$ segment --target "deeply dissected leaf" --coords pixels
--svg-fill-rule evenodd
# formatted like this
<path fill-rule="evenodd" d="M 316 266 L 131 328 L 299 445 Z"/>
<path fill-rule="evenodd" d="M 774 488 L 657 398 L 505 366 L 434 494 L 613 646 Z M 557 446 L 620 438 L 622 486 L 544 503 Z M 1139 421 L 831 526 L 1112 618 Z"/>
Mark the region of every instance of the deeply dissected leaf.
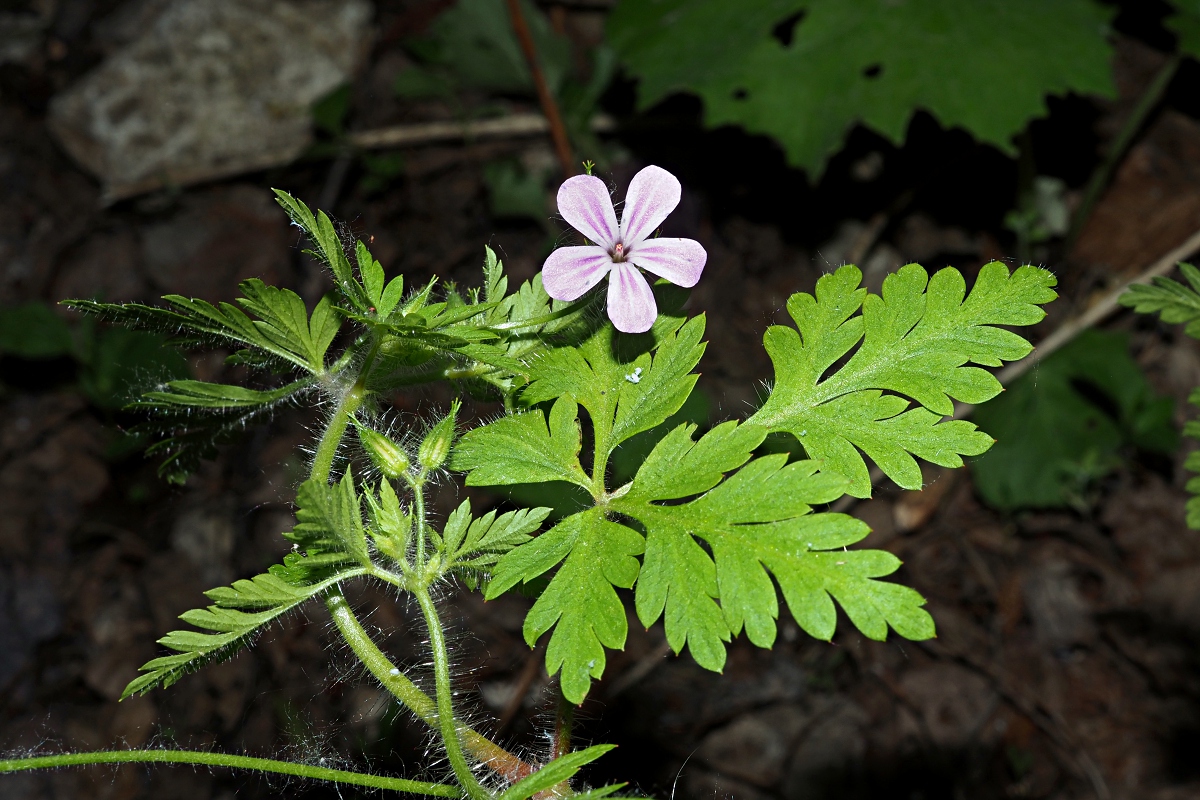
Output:
<path fill-rule="evenodd" d="M 285 537 L 297 545 L 299 558 L 291 562 L 284 561 L 287 568 L 319 563 L 324 566 L 326 561 L 312 562 L 313 558 L 338 559 L 338 563 L 353 560 L 365 565 L 370 564 L 362 515 L 362 509 L 352 474 L 348 470 L 339 482 L 332 485 L 313 479 L 303 482 L 297 493 L 297 525 Z"/>
<path fill-rule="evenodd" d="M 548 419 L 541 410 L 533 410 L 505 417 L 464 434 L 453 451 L 450 462 L 450 469 L 468 472 L 466 485 L 508 485 L 537 482 L 567 481 L 589 489 L 591 484 L 579 463 L 581 436 L 576 405 L 568 396 L 555 401 Z"/>
<path fill-rule="evenodd" d="M 252 579 L 236 581 L 233 586 L 214 589 L 206 593 L 215 603 L 205 609 L 193 609 L 180 616 L 181 620 L 210 633 L 188 630 L 170 632 L 158 642 L 176 653 L 148 661 L 140 669 L 143 673 L 125 688 L 122 698 L 145 693 L 156 687 L 167 687 L 209 663 L 229 659 L 267 625 L 343 580 L 362 574 L 365 570 L 361 568 L 348 568 L 315 583 L 296 585 L 271 574 L 259 575 Z"/>
<path fill-rule="evenodd" d="M 371 306 L 370 299 L 363 285 L 355 277 L 343 243 L 332 222 L 324 211 L 318 211 L 316 215 L 302 202 L 285 192 L 274 188 L 277 201 L 294 224 L 304 232 L 316 248 L 307 252 L 326 265 L 332 273 L 338 290 L 352 308 L 365 313 Z"/>
<path fill-rule="evenodd" d="M 205 592 L 214 605 L 186 612 L 179 618 L 202 630 L 173 631 L 158 642 L 176 653 L 151 660 L 140 668 L 143 673 L 126 687 L 123 697 L 144 693 L 158 686 L 166 687 L 208 663 L 229 658 L 271 622 L 340 582 L 365 573 L 369 564 L 358 503 L 350 474 L 334 487 L 311 479 L 302 485 L 297 497 L 299 523 L 287 537 L 295 543 L 298 549 L 264 574 Z"/>
<path fill-rule="evenodd" d="M 993 440 L 966 421 L 941 421 L 954 410 L 952 399 L 978 404 L 996 395 L 1001 387 L 993 376 L 973 364 L 993 366 L 1025 356 L 1032 348 L 1021 336 L 994 326 L 1032 325 L 1045 315 L 1039 306 L 1054 299 L 1055 276 L 1043 269 L 1026 265 L 1011 274 L 1003 263 L 993 262 L 983 267 L 969 296 L 960 273 L 947 267 L 930 278 L 920 265 L 908 265 L 885 279 L 882 296 L 869 295 L 859 287 L 861 271 L 849 265 L 819 279 L 815 295 L 794 294 L 786 305 L 797 327 L 771 326 L 763 340 L 775 366 L 776 382 L 764 406 L 750 419 L 754 423 L 794 435 L 813 458 L 850 479 L 849 494 L 868 497 L 871 484 L 861 450 L 901 487 L 915 489 L 921 487 L 921 473 L 913 455 L 943 466 L 962 466 L 961 455 L 980 455 Z M 857 345 L 861 345 L 842 367 L 829 371 Z M 913 409 L 908 397 L 920 404 Z"/>
<path fill-rule="evenodd" d="M 1010 386 L 1004 394 L 976 409 L 973 417 L 997 436 L 998 442 L 987 454 L 971 461 L 976 487 L 989 504 L 1002 509 L 1069 506 L 1081 498 L 1089 483 L 1119 466 L 1122 447 L 1138 447 L 1152 452 L 1171 453 L 1179 443 L 1172 423 L 1173 405 L 1170 399 L 1157 397 L 1129 352 L 1127 335 L 1090 330 L 1048 357 Z"/>
<path fill-rule="evenodd" d="M 530 405 L 565 396 L 572 397 L 587 410 L 604 459 L 624 440 L 658 425 L 681 408 L 693 389 L 698 376 L 692 373 L 704 351 L 703 336 L 705 320 L 701 315 L 687 321 L 672 315 L 661 315 L 649 333 L 633 336 L 617 333 L 611 325 L 602 326 L 578 347 L 555 348 L 530 364 L 531 383 L 521 394 L 522 403 Z"/>
<path fill-rule="evenodd" d="M 890 628 L 909 638 L 928 638 L 935 630 L 920 595 L 882 579 L 900 566 L 890 553 L 848 550 L 868 533 L 865 525 L 841 514 L 811 514 L 813 504 L 829 503 L 845 492 L 865 496 L 870 486 L 860 448 L 903 486 L 920 485 L 915 455 L 940 464 L 961 466 L 961 455 L 985 451 L 993 440 L 966 422 L 943 422 L 958 400 L 975 404 L 996 395 L 1000 386 L 981 366 L 997 366 L 1028 354 L 1029 343 L 999 326 L 1030 325 L 1043 317 L 1040 305 L 1054 299 L 1055 278 L 1043 269 L 984 266 L 970 295 L 959 272 L 946 269 L 932 277 L 913 264 L 886 278 L 881 296 L 868 295 L 852 265 L 822 278 L 814 295 L 796 294 L 787 305 L 797 328 L 773 327 L 764 338 L 778 375 L 768 402 L 746 424 L 722 423 L 697 440 L 693 424 L 662 432 L 629 484 L 608 489 L 609 472 L 596 462 L 589 481 L 579 460 L 581 407 L 590 426 L 595 459 L 607 460 L 622 442 L 653 429 L 678 410 L 694 387 L 704 318 L 684 322 L 668 313 L 647 336 L 625 338 L 603 325 L 576 347 L 553 348 L 531 361 L 521 404 L 555 403 L 548 417 L 540 410 L 514 413 L 465 435 L 454 463 L 474 485 L 574 484 L 590 491 L 597 505 L 568 515 L 556 527 L 506 554 L 497 564 L 487 594 L 491 598 L 521 582 L 550 581 L 525 621 L 528 642 L 552 630 L 546 661 L 551 673 L 560 670 L 567 697 L 579 701 L 604 668 L 604 648 L 622 646 L 626 632 L 614 588 L 636 583 L 636 607 L 643 625 L 663 619 L 668 641 L 677 652 L 686 646 L 701 665 L 720 670 L 729 638 L 744 630 L 755 644 L 771 646 L 779 612 L 776 585 L 802 629 L 824 640 L 833 636 L 838 604 L 867 637 L 884 638 Z M 785 454 L 750 460 L 771 431 L 789 431 L 802 442 L 811 459 L 789 465 Z"/>
<path fill-rule="evenodd" d="M 156 407 L 160 405 L 167 405 L 197 408 L 228 409 L 257 407 L 276 403 L 311 385 L 308 380 L 299 381 L 273 390 L 255 390 L 236 385 L 218 384 L 194 380 L 178 380 L 167 383 L 168 391 L 154 391 L 145 393 L 142 400 L 134 405 L 141 407 Z"/>
<path fill-rule="evenodd" d="M 251 348 L 311 373 L 324 373 L 324 354 L 341 326 L 329 299 L 322 299 L 309 319 L 302 298 L 289 290 L 270 287 L 255 278 L 241 283 L 243 306 L 259 317 L 257 321 L 230 303 L 212 304 L 206 301 L 174 295 L 165 295 L 166 307 L 150 306 L 138 303 L 112 304 L 86 300 L 65 301 L 64 305 L 125 327 L 185 336 L 217 344 Z"/>
<path fill-rule="evenodd" d="M 754 459 L 719 484 L 720 474 L 748 457 L 745 448 L 762 440 L 762 430 L 727 422 L 696 442 L 684 426 L 665 437 L 640 470 L 627 494 L 613 500 L 613 508 L 640 521 L 647 530 L 646 556 L 637 590 L 638 617 L 648 626 L 663 615 L 669 644 L 678 652 L 686 643 L 699 664 L 715 670 L 724 664 L 724 641 L 744 628 L 753 643 L 768 648 L 774 641 L 778 604 L 768 570 L 778 582 L 795 620 L 812 636 L 827 640 L 833 636 L 836 616 L 832 598 L 838 601 L 856 626 L 869 638 L 885 639 L 889 624 L 905 637 L 921 639 L 934 635 L 932 621 L 920 608 L 925 602 L 911 589 L 873 580 L 896 571 L 900 562 L 886 552 L 844 550 L 865 537 L 869 530 L 862 522 L 840 514 L 810 514 L 813 505 L 830 502 L 845 492 L 846 479 L 836 473 L 817 473 L 818 464 L 807 460 L 788 464 L 785 453 Z M 680 479 L 672 486 L 663 481 L 664 474 L 699 475 L 707 468 L 708 476 L 693 483 Z M 689 503 L 666 505 L 656 501 L 686 498 L 699 491 L 706 492 Z M 696 536 L 708 544 L 711 556 L 696 543 Z"/>
<path fill-rule="evenodd" d="M 1183 262 L 1179 266 L 1188 286 L 1165 277 L 1156 277 L 1151 285 L 1132 285 L 1119 299 L 1121 305 L 1132 308 L 1139 314 L 1158 314 L 1163 322 L 1171 324 L 1185 324 L 1185 333 L 1194 338 L 1200 338 L 1200 269 Z"/>
<path fill-rule="evenodd" d="M 377 498 L 374 492 L 365 492 L 370 523 L 369 531 L 378 550 L 396 562 L 403 562 L 408 558 L 413 520 L 409 511 L 401 506 L 399 499 L 388 480 L 380 481 Z"/>
<path fill-rule="evenodd" d="M 959 127 L 1008 153 L 1016 152 L 1011 139 L 1033 118 L 1047 114 L 1045 95 L 1070 92 L 1114 96 L 1108 22 L 1112 12 L 1091 0 L 982 0 L 965 5 L 955 0 L 658 0 L 623 0 L 608 19 L 609 41 L 639 83 L 639 106 L 649 107 L 673 92 L 687 91 L 702 97 L 708 126 L 734 125 L 778 139 L 790 162 L 817 176 L 852 126 L 861 122 L 899 145 L 916 109 L 927 110 L 946 127 Z"/>
<path fill-rule="evenodd" d="M 274 390 L 253 390 L 244 387 L 188 380 L 168 382 L 166 391 L 147 392 L 129 407 L 150 412 L 149 419 L 135 426 L 131 432 L 157 440 L 147 449 L 147 456 L 164 456 L 159 468 L 159 475 L 174 483 L 183 483 L 198 467 L 202 459 L 212 457 L 218 445 L 228 442 L 256 420 L 284 403 L 313 389 L 312 378 L 305 378 Z M 175 352 L 160 347 L 158 352 Z"/>
<path fill-rule="evenodd" d="M 532 581 L 563 562 L 526 617 L 523 634 L 530 646 L 553 627 L 546 655 L 547 670 L 552 674 L 560 670 L 563 695 L 576 704 L 583 701 L 592 679 L 602 676 L 606 663 L 605 648 L 623 648 L 628 631 L 624 608 L 613 587 L 630 588 L 638 578 L 639 564 L 635 557 L 644 549 L 641 535 L 627 527 L 606 520 L 600 509 L 591 509 L 568 517 L 535 539 L 503 556 L 495 568 L 486 596 L 495 597 L 519 583 Z"/>
<path fill-rule="evenodd" d="M 159 476 L 169 482 L 181 485 L 198 469 L 202 461 L 214 457 L 218 446 L 229 443 L 268 410 L 270 406 L 256 406 L 246 409 L 239 409 L 232 413 L 225 411 L 200 417 L 185 409 L 173 414 L 157 414 L 153 420 L 135 426 L 130 432 L 158 439 L 146 449 L 146 457 L 162 457 L 157 471 Z"/>
<path fill-rule="evenodd" d="M 489 569 L 506 553 L 530 540 L 550 512 L 549 508 L 521 509 L 498 515 L 495 509 L 478 518 L 472 518 L 470 500 L 466 499 L 449 517 L 440 536 L 440 548 L 445 555 L 447 568 Z"/>

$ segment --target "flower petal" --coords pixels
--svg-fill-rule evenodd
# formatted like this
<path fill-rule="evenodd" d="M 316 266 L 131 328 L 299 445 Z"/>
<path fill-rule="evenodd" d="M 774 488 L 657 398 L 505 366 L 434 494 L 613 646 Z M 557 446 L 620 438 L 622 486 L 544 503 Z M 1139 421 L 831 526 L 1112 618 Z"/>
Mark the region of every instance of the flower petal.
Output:
<path fill-rule="evenodd" d="M 660 167 L 650 165 L 639 171 L 632 180 L 627 193 L 620 226 L 620 236 L 627 249 L 651 235 L 677 206 L 681 197 L 681 184 L 675 176 Z"/>
<path fill-rule="evenodd" d="M 650 329 L 657 316 L 657 308 L 653 293 L 644 276 L 630 262 L 614 263 L 610 279 L 608 293 L 608 314 L 617 330 L 627 333 L 641 333 Z"/>
<path fill-rule="evenodd" d="M 690 288 L 696 284 L 700 277 L 706 263 L 707 255 L 703 247 L 695 240 L 683 238 L 655 238 L 639 242 L 628 251 L 627 259 L 638 266 L 679 286 Z"/>
<path fill-rule="evenodd" d="M 557 197 L 558 210 L 570 225 L 582 233 L 592 242 L 604 249 L 611 249 L 618 239 L 620 232 L 609 191 L 603 181 L 594 176 L 578 175 L 566 180 L 560 187 Z"/>
<path fill-rule="evenodd" d="M 544 289 L 551 298 L 564 301 L 573 301 L 584 294 L 603 279 L 613 266 L 612 258 L 604 248 L 596 246 L 570 246 L 556 249 L 549 256 L 544 264 L 542 273 Z"/>

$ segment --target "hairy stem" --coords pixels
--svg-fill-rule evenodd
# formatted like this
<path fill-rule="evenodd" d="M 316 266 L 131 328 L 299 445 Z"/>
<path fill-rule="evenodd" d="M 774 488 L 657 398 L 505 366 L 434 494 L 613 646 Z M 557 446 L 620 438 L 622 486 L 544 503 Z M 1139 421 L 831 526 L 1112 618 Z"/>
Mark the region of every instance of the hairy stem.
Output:
<path fill-rule="evenodd" d="M 339 591 L 327 595 L 326 604 L 340 633 L 356 655 L 378 681 L 425 724 L 437 729 L 439 718 L 435 702 L 401 672 L 399 668 L 375 645 Z M 474 758 L 511 783 L 533 774 L 536 768 L 474 730 L 464 727 L 460 731 L 463 748 Z"/>
<path fill-rule="evenodd" d="M 298 763 L 211 752 L 172 750 L 117 750 L 95 752 L 71 753 L 15 759 L 0 760 L 0 773 L 39 769 L 105 764 L 150 763 L 171 763 L 201 765 L 281 774 L 321 781 L 383 789 L 414 794 L 442 797 L 461 797 L 459 787 L 321 767 Z"/>
<path fill-rule="evenodd" d="M 350 417 L 362 406 L 366 393 L 361 384 L 357 383 L 342 397 L 319 441 L 310 474 L 312 478 L 328 482 L 334 459 L 348 426 Z"/>
<path fill-rule="evenodd" d="M 422 469 L 421 478 L 411 483 L 414 501 L 413 511 L 416 539 L 416 559 L 414 567 L 418 575 L 422 574 L 425 568 L 426 556 L 426 528 L 424 494 L 424 472 Z"/>
<path fill-rule="evenodd" d="M 424 615 L 430 639 L 430 649 L 433 655 L 438 719 L 439 726 L 449 760 L 456 776 L 472 800 L 488 800 L 492 795 L 479 783 L 465 757 L 458 723 L 454 715 L 451 683 L 449 673 L 448 656 L 443 629 L 434 604 L 426 586 L 418 586 L 413 591 Z"/>
<path fill-rule="evenodd" d="M 567 754 L 571 751 L 572 732 L 574 720 L 575 706 L 562 695 L 561 690 L 557 692 L 558 696 L 553 744 L 552 745 L 551 760 Z"/>

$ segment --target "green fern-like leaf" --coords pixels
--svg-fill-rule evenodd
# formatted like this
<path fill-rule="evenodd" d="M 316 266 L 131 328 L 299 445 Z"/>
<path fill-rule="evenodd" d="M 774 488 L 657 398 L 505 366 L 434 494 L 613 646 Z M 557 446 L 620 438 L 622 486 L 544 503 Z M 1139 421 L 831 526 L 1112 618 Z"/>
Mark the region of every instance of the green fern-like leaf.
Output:
<path fill-rule="evenodd" d="M 248 580 L 237 581 L 230 587 L 223 587 L 205 592 L 215 603 L 204 609 L 195 609 L 182 614 L 180 619 L 204 631 L 173 631 L 158 641 L 161 645 L 177 652 L 148 661 L 139 669 L 143 673 L 125 688 L 122 698 L 145 693 L 157 687 L 167 687 L 209 663 L 226 660 L 234 655 L 265 627 L 293 609 L 343 580 L 362 574 L 366 570 L 359 568 L 342 571 L 316 583 L 297 586 L 270 574 L 260 575 Z"/>
<path fill-rule="evenodd" d="M 300 381 L 272 390 L 255 390 L 236 385 L 219 384 L 193 380 L 178 380 L 167 383 L 167 391 L 154 391 L 143 394 L 142 399 L 133 404 L 133 408 L 158 408 L 164 406 L 174 406 L 196 409 L 247 409 L 273 405 L 312 385 L 309 380 Z"/>
<path fill-rule="evenodd" d="M 514 784 L 498 796 L 497 800 L 527 800 L 537 794 L 572 778 L 580 768 L 615 748 L 615 745 L 593 745 L 593 746 L 566 754 L 554 759 L 527 777 Z M 588 793 L 594 798 L 604 797 L 619 789 L 619 785 Z"/>
<path fill-rule="evenodd" d="M 572 515 L 527 544 L 509 552 L 498 563 L 487 591 L 488 598 L 496 597 L 518 583 L 531 581 L 563 562 L 526 617 L 523 634 L 531 647 L 542 635 L 553 629 L 546 655 L 547 670 L 552 674 L 561 670 L 562 689 L 567 699 L 581 703 L 593 678 L 602 677 L 606 664 L 605 648 L 623 649 L 628 631 L 624 607 L 614 587 L 631 588 L 637 579 L 640 564 L 635 557 L 645 550 L 642 536 L 629 528 L 607 520 L 600 508 Z"/>
<path fill-rule="evenodd" d="M 1156 277 L 1151 285 L 1135 285 L 1130 287 L 1120 299 L 1121 304 L 1143 314 L 1157 313 L 1162 321 L 1171 324 L 1185 324 L 1184 331 L 1190 337 L 1200 339 L 1200 270 L 1191 264 L 1180 263 L 1179 268 L 1187 282 L 1187 286 L 1165 277 Z M 1187 526 L 1192 529 L 1200 529 L 1200 451 L 1194 451 L 1185 459 L 1184 468 L 1195 474 L 1186 484 L 1187 491 L 1192 495 L 1187 504 Z M 1186 32 L 1193 39 L 1180 43 L 1189 45 L 1195 53 L 1200 46 L 1200 24 L 1195 23 L 1197 15 L 1189 11 L 1191 16 L 1185 14 L 1189 27 Z M 1200 440 L 1200 421 L 1192 420 L 1184 425 L 1183 436 Z M 1189 404 L 1200 406 L 1200 389 L 1196 389 L 1188 397 Z"/>
<path fill-rule="evenodd" d="M 551 512 L 549 508 L 520 509 L 498 515 L 494 509 L 478 519 L 471 516 L 471 500 L 467 499 L 450 515 L 438 539 L 439 548 L 445 556 L 448 569 L 489 570 L 505 553 L 532 540 L 532 535 Z"/>
<path fill-rule="evenodd" d="M 1158 314 L 1163 322 L 1170 324 L 1184 324 L 1186 334 L 1194 338 L 1200 338 L 1200 270 L 1190 264 L 1182 263 L 1178 267 L 1187 281 L 1187 286 L 1166 277 L 1155 277 L 1151 285 L 1132 285 L 1120 298 L 1121 305 L 1132 308 L 1135 312 L 1145 314 Z"/>
<path fill-rule="evenodd" d="M 202 630 L 173 631 L 158 642 L 176 652 L 153 660 L 140 667 L 143 674 L 128 685 L 122 697 L 144 693 L 156 687 L 167 687 L 205 664 L 230 658 L 270 623 L 340 582 L 366 573 L 370 567 L 358 497 L 353 486 L 353 478 L 348 474 L 334 487 L 312 479 L 301 485 L 298 495 L 297 525 L 286 537 L 295 543 L 296 551 L 287 556 L 282 565 L 275 565 L 265 574 L 205 592 L 214 605 L 181 614 L 182 620 Z"/>
<path fill-rule="evenodd" d="M 776 380 L 767 402 L 750 420 L 769 429 L 793 434 L 810 456 L 850 479 L 848 493 L 858 497 L 870 496 L 870 480 L 862 452 L 868 456 L 895 482 L 908 490 L 921 488 L 921 472 L 913 455 L 943 466 L 961 467 L 963 455 L 978 455 L 987 450 L 993 440 L 968 421 L 942 421 L 953 412 L 953 400 L 979 404 L 998 394 L 1002 387 L 990 373 L 971 365 L 994 366 L 1024 357 L 1032 348 L 1024 338 L 996 326 L 1030 325 L 1045 317 L 1040 305 L 1054 300 L 1055 276 L 1043 269 L 1026 265 L 1012 273 L 999 261 L 983 266 L 969 297 L 962 276 L 954 269 L 943 269 L 930 278 L 920 265 L 908 265 L 885 279 L 882 296 L 869 295 L 859 285 L 862 273 L 851 265 L 819 279 L 815 295 L 794 294 L 786 305 L 797 327 L 772 326 L 763 340 L 775 366 Z M 858 349 L 841 368 L 828 372 L 857 345 Z"/>
<path fill-rule="evenodd" d="M 67 300 L 64 305 L 128 328 L 150 330 L 184 337 L 183 344 L 189 337 L 213 344 L 246 347 L 310 373 L 321 374 L 325 371 L 324 355 L 339 331 L 341 323 L 328 297 L 319 302 L 310 318 L 300 297 L 289 290 L 268 286 L 257 278 L 241 283 L 242 297 L 237 301 L 257 318 L 253 318 L 236 306 L 223 302 L 216 305 L 200 299 L 191 299 L 176 295 L 165 295 L 166 308 L 136 303 L 113 304 L 87 300 Z"/>
<path fill-rule="evenodd" d="M 314 380 L 308 377 L 273 390 L 254 390 L 239 386 L 188 380 L 168 382 L 165 391 L 147 392 L 128 408 L 148 412 L 149 418 L 133 427 L 132 432 L 154 441 L 146 450 L 148 456 L 162 456 L 158 474 L 170 482 L 182 484 L 198 467 L 201 461 L 214 455 L 217 446 L 233 439 L 254 422 L 280 405 L 294 400 L 313 390 Z"/>
<path fill-rule="evenodd" d="M 845 493 L 846 479 L 836 473 L 820 473 L 816 461 L 788 462 L 786 453 L 754 459 L 699 497 L 684 504 L 664 505 L 660 501 L 678 500 L 715 481 L 718 471 L 749 455 L 746 449 L 762 439 L 762 429 L 725 423 L 694 443 L 691 426 L 679 426 L 660 442 L 640 470 L 628 492 L 613 501 L 612 508 L 641 522 L 647 530 L 646 556 L 637 591 L 638 616 L 647 627 L 664 615 L 668 641 L 678 653 L 685 641 L 699 664 L 718 671 L 724 664 L 724 641 L 744 628 L 752 642 L 765 648 L 773 645 L 778 608 L 775 588 L 768 574 L 773 574 L 799 626 L 815 638 L 830 640 L 837 622 L 833 599 L 838 601 L 857 628 L 870 638 L 884 640 L 890 626 L 909 639 L 931 638 L 934 623 L 922 609 L 923 599 L 911 589 L 875 580 L 896 571 L 900 561 L 883 551 L 844 550 L 864 538 L 870 530 L 864 523 L 842 514 L 811 514 L 812 506 L 829 502 Z M 664 474 L 707 474 L 707 480 L 693 484 L 661 480 Z M 696 537 L 707 543 L 712 556 L 697 544 Z"/>

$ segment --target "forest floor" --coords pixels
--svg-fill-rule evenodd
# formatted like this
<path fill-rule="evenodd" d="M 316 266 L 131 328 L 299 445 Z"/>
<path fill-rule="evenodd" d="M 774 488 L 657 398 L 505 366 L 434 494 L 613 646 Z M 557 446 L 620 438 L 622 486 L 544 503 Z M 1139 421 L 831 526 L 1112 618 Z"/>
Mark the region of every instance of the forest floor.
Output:
<path fill-rule="evenodd" d="M 659 797 L 818 800 L 829 798 L 1129 798 L 1167 800 L 1200 797 L 1200 534 L 1185 529 L 1182 455 L 1168 460 L 1127 459 L 1073 511 L 1000 514 L 981 504 L 968 471 L 931 469 L 920 494 L 885 486 L 852 510 L 874 528 L 864 545 L 889 550 L 905 561 L 898 578 L 926 596 L 940 635 L 930 642 L 868 642 L 843 621 L 832 644 L 809 640 L 785 615 L 774 650 L 735 641 L 723 676 L 663 652 L 661 628 L 643 631 L 630 607 L 630 639 L 580 713 L 578 738 L 622 745 L 588 774 L 593 781 L 624 779 Z M 260 572 L 283 554 L 311 415 L 286 410 L 228 447 L 182 488 L 163 484 L 150 460 L 113 453 L 115 417 L 90 405 L 74 387 L 73 364 L 5 358 L 0 372 L 0 747 L 15 752 L 164 744 L 361 765 L 414 778 L 422 774 L 428 739 L 353 663 L 318 607 L 290 617 L 239 656 L 149 695 L 117 703 L 121 691 L 183 611 L 205 604 L 202 590 Z M 58 148 L 45 125 L 47 101 L 104 55 L 94 24 L 118 4 L 77 3 L 83 18 L 57 35 L 67 55 L 0 67 L 0 305 L 88 296 L 150 302 L 164 292 L 231 300 L 239 280 L 253 275 L 295 288 L 312 301 L 324 287 L 268 190 L 277 185 L 311 203 L 330 188 L 330 163 L 319 160 L 102 206 L 99 186 Z M 715 420 L 746 415 L 772 371 L 759 342 L 767 324 L 784 321 L 783 304 L 859 245 L 865 219 L 885 209 L 880 234 L 862 254 L 871 281 L 909 260 L 973 272 L 1011 245 L 995 214 L 955 214 L 953 205 L 990 207 L 994 200 L 936 196 L 941 186 L 986 194 L 999 154 L 953 139 L 974 155 L 903 204 L 862 209 L 840 201 L 790 220 L 739 198 L 776 177 L 719 181 L 688 180 L 729 147 L 770 148 L 735 132 L 704 134 L 692 129 L 683 145 L 633 135 L 610 177 L 619 188 L 649 160 L 680 170 L 686 194 L 669 232 L 700 239 L 710 260 L 688 310 L 709 315 L 701 384 Z M 434 274 L 476 286 L 485 243 L 497 248 L 514 280 L 531 279 L 547 250 L 547 232 L 536 223 L 498 220 L 490 213 L 481 165 L 499 158 L 548 159 L 548 142 L 526 139 L 406 149 L 404 173 L 381 191 L 366 191 L 355 166 L 334 193 L 332 212 L 371 244 L 387 271 L 418 285 Z M 1126 158 L 1074 251 L 1047 264 L 1060 275 L 1062 298 L 1030 336 L 1036 342 L 1108 288 L 1150 264 L 1200 227 L 1200 121 L 1167 107 Z M 541 752 L 552 687 L 519 632 L 528 601 L 511 597 L 488 603 L 462 591 L 454 641 L 464 688 L 478 687 L 480 715 L 506 716 L 503 735 L 528 752 Z M 0 777 L 5 798 L 224 800 L 278 795 L 284 786 L 259 777 L 181 768 L 123 768 Z M 419 3 L 380 3 L 377 26 L 386 31 L 354 84 L 354 124 L 363 128 L 416 119 L 424 110 L 395 101 L 388 87 L 404 64 L 395 27 L 420 24 Z M 1176 424 L 1188 418 L 1184 398 L 1200 381 L 1200 343 L 1151 321 L 1120 312 L 1104 324 L 1129 333 L 1136 358 L 1157 390 L 1176 399 Z M 394 657 L 419 669 L 420 619 L 384 590 L 366 588 L 353 597 Z M 1095 137 L 1110 136 L 1155 65 L 1155 54 L 1126 42 L 1121 47 L 1124 100 L 1095 112 Z M 194 374 L 217 379 L 225 368 L 219 355 L 192 357 Z M 286 796 L 350 797 L 353 790 L 287 785 Z M 436 390 L 396 405 L 418 418 L 442 396 Z M 833 179 L 801 194 L 821 206 Z M 454 488 L 444 487 L 439 508 L 454 503 Z M 776 169 L 787 186 L 804 180 Z"/>

